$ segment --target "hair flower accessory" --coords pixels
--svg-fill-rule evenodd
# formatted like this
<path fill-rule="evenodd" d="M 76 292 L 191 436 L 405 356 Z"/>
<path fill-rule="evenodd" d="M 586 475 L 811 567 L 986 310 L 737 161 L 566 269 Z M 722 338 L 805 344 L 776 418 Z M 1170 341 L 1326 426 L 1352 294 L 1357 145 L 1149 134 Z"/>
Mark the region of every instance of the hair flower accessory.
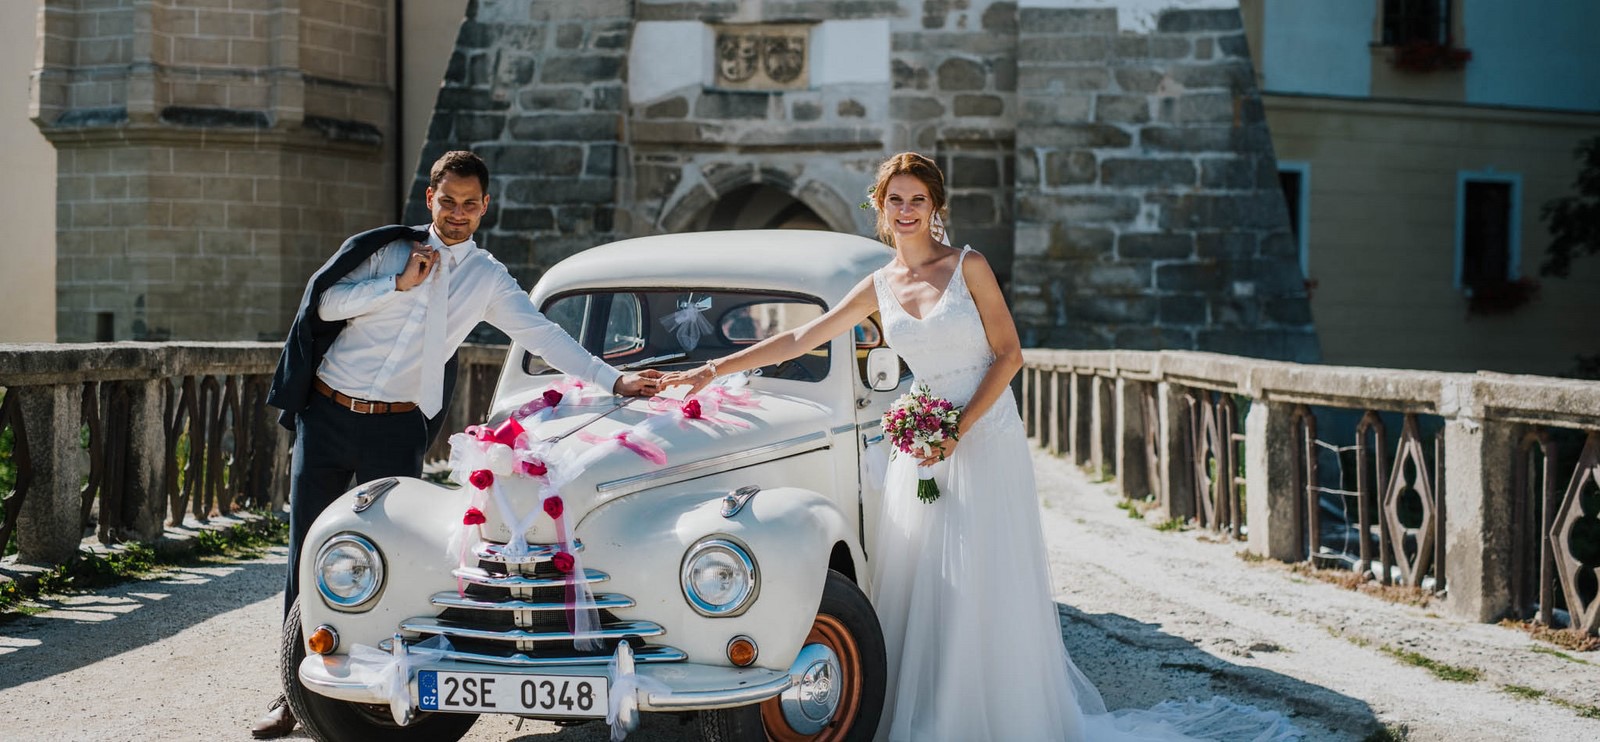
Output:
<path fill-rule="evenodd" d="M 478 507 L 469 507 L 465 512 L 463 518 L 463 525 L 469 526 L 486 524 L 486 516 Z"/>
<path fill-rule="evenodd" d="M 561 518 L 564 511 L 564 502 L 560 496 L 550 496 L 543 501 L 543 511 L 553 519 Z"/>
<path fill-rule="evenodd" d="M 470 475 L 469 480 L 472 486 L 481 490 L 485 490 L 491 487 L 494 482 L 494 476 L 493 472 L 487 469 L 480 469 L 475 471 Z"/>

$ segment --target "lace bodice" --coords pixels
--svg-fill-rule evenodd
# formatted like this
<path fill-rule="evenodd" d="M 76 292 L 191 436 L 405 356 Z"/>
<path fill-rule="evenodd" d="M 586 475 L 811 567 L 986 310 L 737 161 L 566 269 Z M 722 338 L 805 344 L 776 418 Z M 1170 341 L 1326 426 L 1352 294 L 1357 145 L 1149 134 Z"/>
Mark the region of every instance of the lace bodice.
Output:
<path fill-rule="evenodd" d="M 956 269 L 939 300 L 921 319 L 910 316 L 890 289 L 883 268 L 873 273 L 873 278 L 886 342 L 903 358 L 919 380 L 926 384 L 933 393 L 961 406 L 970 399 L 994 359 L 978 309 L 969 292 L 964 279 L 962 265 L 971 248 L 964 246 Z"/>

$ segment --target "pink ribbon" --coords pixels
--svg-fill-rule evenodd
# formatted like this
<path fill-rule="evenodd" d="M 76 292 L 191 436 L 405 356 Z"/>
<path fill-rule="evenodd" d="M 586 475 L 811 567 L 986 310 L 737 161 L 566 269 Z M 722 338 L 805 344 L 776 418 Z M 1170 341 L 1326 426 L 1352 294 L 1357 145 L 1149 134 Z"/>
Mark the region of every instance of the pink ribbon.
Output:
<path fill-rule="evenodd" d="M 667 415 L 678 421 L 680 427 L 687 427 L 688 423 L 697 421 L 710 424 L 749 429 L 749 423 L 733 417 L 720 416 L 721 402 L 716 395 L 702 397 L 698 392 L 681 402 L 657 397 L 650 398 L 649 406 L 654 414 Z"/>
<path fill-rule="evenodd" d="M 639 455 L 643 458 L 657 465 L 662 465 L 668 462 L 664 450 L 655 444 L 647 440 L 634 438 L 632 430 L 622 430 L 609 437 L 579 432 L 578 437 L 587 442 L 597 444 L 613 443 Z"/>

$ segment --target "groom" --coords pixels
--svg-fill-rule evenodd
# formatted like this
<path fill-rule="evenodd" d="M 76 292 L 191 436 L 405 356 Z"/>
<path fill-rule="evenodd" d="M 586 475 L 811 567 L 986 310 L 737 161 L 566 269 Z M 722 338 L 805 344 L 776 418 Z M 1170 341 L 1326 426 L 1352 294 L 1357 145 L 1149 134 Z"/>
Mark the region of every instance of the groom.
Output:
<path fill-rule="evenodd" d="M 432 220 L 424 229 L 392 225 L 351 237 L 310 280 L 275 373 L 268 403 L 281 409 L 280 422 L 296 432 L 292 455 L 289 558 L 285 597 L 285 615 L 298 596 L 298 557 L 309 527 L 325 507 L 356 483 L 391 476 L 420 477 L 423 454 L 443 423 L 455 377 L 455 350 L 481 320 L 490 323 L 557 369 L 624 396 L 653 396 L 659 371 L 623 374 L 595 357 L 541 313 L 503 265 L 472 240 L 489 203 L 487 165 L 471 151 L 451 151 L 432 165 L 426 197 Z M 297 723 L 282 694 L 251 730 L 256 739 L 286 736 Z"/>

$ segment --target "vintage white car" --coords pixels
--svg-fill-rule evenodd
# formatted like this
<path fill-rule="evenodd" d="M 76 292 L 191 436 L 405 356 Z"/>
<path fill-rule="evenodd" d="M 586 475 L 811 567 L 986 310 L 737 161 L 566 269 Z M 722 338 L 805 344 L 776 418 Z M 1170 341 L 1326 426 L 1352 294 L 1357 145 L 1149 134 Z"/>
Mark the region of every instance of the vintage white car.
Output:
<path fill-rule="evenodd" d="M 911 381 L 900 360 L 883 346 L 876 318 L 802 356 L 749 374 L 739 404 L 724 405 L 712 419 L 682 419 L 646 427 L 665 464 L 616 446 L 560 487 L 568 542 L 552 518 L 539 518 L 522 534 L 527 550 L 508 548 L 515 539 L 500 507 L 488 507 L 460 562 L 449 551 L 473 491 L 404 478 L 365 483 L 330 506 L 311 528 L 300 559 L 301 598 L 285 627 L 284 656 L 292 710 L 319 739 L 456 740 L 485 712 L 576 722 L 631 712 L 696 712 L 705 739 L 871 739 L 885 694 L 885 645 L 867 593 L 883 451 L 878 418 Z M 592 248 L 554 266 L 531 292 L 534 303 L 595 353 L 619 368 L 687 369 L 813 319 L 891 256 L 883 245 L 854 235 L 803 231 L 730 231 L 645 237 Z M 550 457 L 572 456 L 673 409 L 674 403 L 596 395 L 524 419 L 530 438 L 545 442 Z M 493 398 L 490 426 L 523 409 L 564 377 L 519 347 L 512 347 Z M 513 514 L 538 509 L 541 495 L 534 480 L 502 477 L 502 492 Z M 590 585 L 599 626 L 574 628 L 573 585 Z M 580 556 L 581 569 L 563 573 L 554 560 L 565 542 Z"/>

